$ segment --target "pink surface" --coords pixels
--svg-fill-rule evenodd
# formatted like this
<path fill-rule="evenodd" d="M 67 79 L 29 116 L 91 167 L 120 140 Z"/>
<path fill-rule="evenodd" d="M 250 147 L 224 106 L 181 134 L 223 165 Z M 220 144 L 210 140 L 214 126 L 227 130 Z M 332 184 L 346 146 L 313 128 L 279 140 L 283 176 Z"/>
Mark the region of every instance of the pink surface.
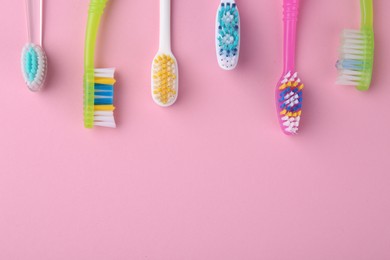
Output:
<path fill-rule="evenodd" d="M 357 28 L 359 21 L 359 1 L 345 0 L 302 0 L 298 36 L 297 68 L 305 84 L 304 116 L 300 135 L 291 138 L 281 134 L 275 113 L 274 87 L 282 72 L 282 0 L 238 0 L 242 22 L 241 56 L 237 70 L 228 73 L 218 68 L 214 48 L 214 22 L 218 1 L 198 0 L 173 0 L 173 50 L 180 67 L 180 97 L 173 107 L 166 109 L 155 106 L 150 95 L 150 65 L 158 47 L 158 0 L 112 1 L 102 23 L 97 59 L 97 66 L 116 66 L 118 83 L 116 97 L 118 129 L 84 129 L 82 121 L 82 88 L 84 35 L 88 1 L 70 0 L 66 1 L 46 1 L 45 46 L 49 59 L 48 89 L 38 94 L 30 93 L 24 85 L 20 70 L 20 51 L 26 39 L 23 1 L 3 1 L 0 13 L 0 68 L 2 79 L 2 117 L 0 131 L 0 260 L 105 260 L 109 259 L 204 260 L 286 260 L 390 260 L 390 180 L 389 171 L 390 130 L 389 104 L 390 90 L 389 57 L 390 35 L 388 19 L 389 0 L 376 0 L 376 66 L 372 89 L 366 93 L 357 92 L 352 88 L 333 85 L 337 73 L 334 65 L 338 55 L 339 37 L 342 28 Z"/>

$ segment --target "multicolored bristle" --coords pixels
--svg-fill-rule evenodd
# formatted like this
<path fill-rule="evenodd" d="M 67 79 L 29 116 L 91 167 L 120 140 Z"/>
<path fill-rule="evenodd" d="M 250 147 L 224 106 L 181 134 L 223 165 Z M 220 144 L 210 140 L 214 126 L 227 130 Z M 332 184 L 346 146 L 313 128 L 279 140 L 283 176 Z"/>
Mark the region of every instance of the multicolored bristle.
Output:
<path fill-rule="evenodd" d="M 94 92 L 94 125 L 99 126 L 115 128 L 116 126 L 113 112 L 115 108 L 113 104 L 115 79 L 114 78 L 115 69 L 111 68 L 112 69 L 95 69 Z"/>
<path fill-rule="evenodd" d="M 43 49 L 38 45 L 30 43 L 23 47 L 21 60 L 22 72 L 26 83 L 28 87 L 31 91 L 37 91 L 41 90 L 44 84 L 46 78 L 47 70 L 47 60 L 46 55 Z"/>
<path fill-rule="evenodd" d="M 93 126 L 100 126 L 114 128 L 116 127 L 114 116 L 114 112 L 115 108 L 113 104 L 115 79 L 114 78 L 115 69 L 111 68 L 105 69 L 92 69 L 88 71 L 85 75 L 84 82 L 84 123 L 86 128 L 93 128 Z"/>
<path fill-rule="evenodd" d="M 297 134 L 299 128 L 302 111 L 302 91 L 304 86 L 299 78 L 297 72 L 294 73 L 288 72 L 282 79 L 279 84 L 279 89 L 277 97 L 279 116 L 280 121 L 283 129 L 286 134 Z"/>
<path fill-rule="evenodd" d="M 168 54 L 161 54 L 156 57 L 153 62 L 152 74 L 153 82 L 152 91 L 154 100 L 160 104 L 164 106 L 169 105 L 176 101 L 177 95 L 177 65 L 174 57 Z"/>
<path fill-rule="evenodd" d="M 342 37 L 342 46 L 340 52 L 340 59 L 337 61 L 336 66 L 339 71 L 339 76 L 336 84 L 341 85 L 348 85 L 357 87 L 360 90 L 367 90 L 371 83 L 374 55 L 374 34 L 372 30 L 368 29 L 369 30 L 344 30 Z"/>
<path fill-rule="evenodd" d="M 217 49 L 218 63 L 222 68 L 227 70 L 235 68 L 238 62 L 240 42 L 240 20 L 239 13 L 237 8 L 236 3 L 230 3 L 230 1 L 222 2 L 219 8 L 217 18 Z"/>

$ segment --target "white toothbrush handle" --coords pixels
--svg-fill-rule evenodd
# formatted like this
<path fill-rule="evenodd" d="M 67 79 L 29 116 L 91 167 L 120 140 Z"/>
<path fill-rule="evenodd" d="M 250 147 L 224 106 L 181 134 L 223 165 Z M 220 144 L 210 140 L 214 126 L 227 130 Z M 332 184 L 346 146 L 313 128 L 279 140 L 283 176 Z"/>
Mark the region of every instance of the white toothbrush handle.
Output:
<path fill-rule="evenodd" d="M 160 45 L 159 47 L 160 51 L 167 52 L 171 52 L 171 4 L 171 0 L 160 0 Z"/>
<path fill-rule="evenodd" d="M 27 25 L 28 37 L 28 41 L 31 43 L 39 43 L 40 46 L 42 46 L 42 29 L 43 19 L 42 15 L 43 11 L 42 12 L 43 6 L 43 0 L 25 0 L 26 12 Z M 39 11 L 39 23 L 36 22 L 37 18 L 35 16 L 37 15 L 37 11 L 36 9 L 40 10 Z M 38 32 L 39 36 L 38 37 L 38 41 L 37 42 L 35 38 Z M 37 4 L 39 4 L 39 6 L 37 9 Z"/>

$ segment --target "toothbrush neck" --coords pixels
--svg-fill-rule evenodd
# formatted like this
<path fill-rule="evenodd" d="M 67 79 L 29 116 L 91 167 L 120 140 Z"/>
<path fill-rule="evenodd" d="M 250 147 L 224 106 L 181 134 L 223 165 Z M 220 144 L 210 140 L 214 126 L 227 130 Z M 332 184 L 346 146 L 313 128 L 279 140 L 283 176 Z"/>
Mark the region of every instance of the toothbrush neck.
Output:
<path fill-rule="evenodd" d="M 160 0 L 160 44 L 159 49 L 165 51 L 170 51 L 171 49 L 171 0 Z"/>
<path fill-rule="evenodd" d="M 283 17 L 284 23 L 284 73 L 295 70 L 295 60 L 296 38 L 297 23 L 299 8 L 299 0 L 284 0 L 284 19 Z"/>
<path fill-rule="evenodd" d="M 25 0 L 26 16 L 27 23 L 28 41 L 31 43 L 40 44 L 38 45 L 42 46 L 42 41 L 43 35 L 42 31 L 43 23 L 43 17 L 42 13 L 43 9 L 43 0 Z"/>
<path fill-rule="evenodd" d="M 362 27 L 366 27 L 371 28 L 373 27 L 373 4 L 372 0 L 361 0 L 361 19 Z"/>

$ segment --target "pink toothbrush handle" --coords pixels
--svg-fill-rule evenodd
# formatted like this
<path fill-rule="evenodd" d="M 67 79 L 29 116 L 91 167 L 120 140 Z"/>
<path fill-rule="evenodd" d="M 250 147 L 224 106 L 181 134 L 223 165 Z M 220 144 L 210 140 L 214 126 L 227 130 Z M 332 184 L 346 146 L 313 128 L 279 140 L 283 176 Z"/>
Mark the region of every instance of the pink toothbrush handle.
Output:
<path fill-rule="evenodd" d="M 287 73 L 290 71 L 293 72 L 295 69 L 295 57 L 296 35 L 297 24 L 299 9 L 299 0 L 284 0 L 284 58 L 284 72 Z"/>

